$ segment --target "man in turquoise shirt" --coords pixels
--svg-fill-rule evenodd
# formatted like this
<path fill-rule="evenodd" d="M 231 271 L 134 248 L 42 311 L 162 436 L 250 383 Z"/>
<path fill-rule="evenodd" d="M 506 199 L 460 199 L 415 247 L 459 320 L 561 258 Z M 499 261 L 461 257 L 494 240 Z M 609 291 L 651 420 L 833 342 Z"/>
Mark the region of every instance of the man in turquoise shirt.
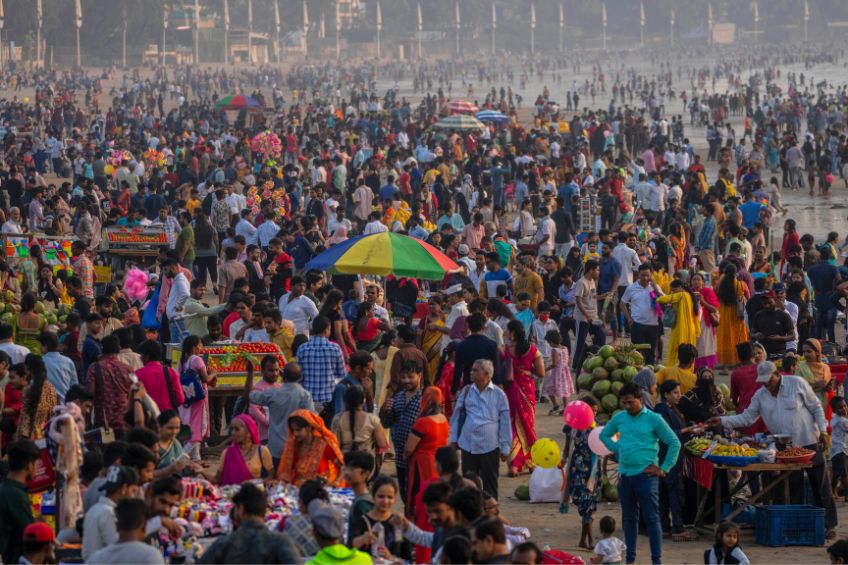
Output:
<path fill-rule="evenodd" d="M 662 538 L 658 507 L 659 491 L 659 478 L 665 475 L 676 463 L 680 448 L 680 441 L 662 417 L 643 406 L 641 388 L 637 383 L 626 383 L 621 389 L 619 395 L 624 410 L 613 417 L 603 429 L 600 435 L 602 442 L 617 455 L 619 476 L 618 487 L 622 510 L 622 518 L 626 547 L 626 563 L 636 562 L 636 547 L 639 518 L 642 514 L 648 527 L 652 563 L 660 563 Z M 659 441 L 669 446 L 665 459 L 658 465 Z M 616 432 L 620 434 L 617 442 L 612 439 Z"/>

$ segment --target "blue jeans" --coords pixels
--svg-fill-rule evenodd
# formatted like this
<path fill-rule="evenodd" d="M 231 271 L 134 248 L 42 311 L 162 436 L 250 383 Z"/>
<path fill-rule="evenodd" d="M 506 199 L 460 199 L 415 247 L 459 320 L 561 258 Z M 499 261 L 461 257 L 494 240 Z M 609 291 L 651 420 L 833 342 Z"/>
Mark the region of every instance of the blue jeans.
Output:
<path fill-rule="evenodd" d="M 181 343 L 190 334 L 185 327 L 184 320 L 182 319 L 173 320 L 169 319 L 170 341 L 173 343 Z"/>
<path fill-rule="evenodd" d="M 837 313 L 836 308 L 822 308 L 816 307 L 815 312 L 815 316 L 814 337 L 824 340 L 825 339 L 832 342 L 836 342 L 835 333 L 835 325 Z"/>
<path fill-rule="evenodd" d="M 602 325 L 595 325 L 588 322 L 578 321 L 577 326 L 576 339 L 574 351 L 574 356 L 572 360 L 574 371 L 578 370 L 583 361 L 583 353 L 585 349 L 585 343 L 588 336 L 591 333 L 594 345 L 599 347 L 605 345 L 605 334 Z"/>
<path fill-rule="evenodd" d="M 618 487 L 622 511 L 622 520 L 626 547 L 626 563 L 636 563 L 636 546 L 639 523 L 641 515 L 647 525 L 651 551 L 651 561 L 655 564 L 661 563 L 662 543 L 662 531 L 660 523 L 658 508 L 659 490 L 659 478 L 643 474 L 629 476 L 620 476 Z"/>

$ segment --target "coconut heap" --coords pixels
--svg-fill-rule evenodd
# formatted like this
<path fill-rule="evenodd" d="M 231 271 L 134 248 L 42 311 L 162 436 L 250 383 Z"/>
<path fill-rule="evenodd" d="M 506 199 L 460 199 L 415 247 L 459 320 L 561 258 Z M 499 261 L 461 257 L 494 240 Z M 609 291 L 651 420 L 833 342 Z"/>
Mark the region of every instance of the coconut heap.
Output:
<path fill-rule="evenodd" d="M 64 304 L 60 304 L 55 308 L 52 302 L 46 302 L 39 298 L 34 307 L 34 312 L 42 316 L 46 321 L 48 325 L 55 326 L 60 323 L 64 323 L 71 310 L 70 306 Z M 16 316 L 21 312 L 21 307 L 16 301 L 15 294 L 10 290 L 0 291 L 0 323 L 5 323 L 14 325 Z"/>
<path fill-rule="evenodd" d="M 606 345 L 600 348 L 597 354 L 587 358 L 582 365 L 582 371 L 576 381 L 581 397 L 592 396 L 598 401 L 599 410 L 595 420 L 601 425 L 605 425 L 612 416 L 622 409 L 619 397 L 619 391 L 625 383 L 631 382 L 637 373 L 644 368 L 650 368 L 656 372 L 664 367 L 660 365 L 651 366 L 644 364 L 644 359 L 639 350 L 649 348 L 648 345 L 623 344 L 616 346 Z"/>

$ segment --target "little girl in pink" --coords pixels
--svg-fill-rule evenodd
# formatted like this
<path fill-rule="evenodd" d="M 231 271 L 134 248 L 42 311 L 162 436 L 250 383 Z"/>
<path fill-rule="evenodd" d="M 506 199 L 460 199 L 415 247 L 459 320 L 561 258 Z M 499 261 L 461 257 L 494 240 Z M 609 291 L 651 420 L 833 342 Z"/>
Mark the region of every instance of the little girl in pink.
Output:
<path fill-rule="evenodd" d="M 553 406 L 548 415 L 561 415 L 568 400 L 568 397 L 576 393 L 575 385 L 570 370 L 569 350 L 563 344 L 562 336 L 558 330 L 549 330 L 545 336 L 545 340 L 551 347 L 550 365 L 546 367 L 546 375 L 544 381 L 544 392 L 550 399 Z M 559 404 L 559 399 L 562 399 L 562 405 Z"/>

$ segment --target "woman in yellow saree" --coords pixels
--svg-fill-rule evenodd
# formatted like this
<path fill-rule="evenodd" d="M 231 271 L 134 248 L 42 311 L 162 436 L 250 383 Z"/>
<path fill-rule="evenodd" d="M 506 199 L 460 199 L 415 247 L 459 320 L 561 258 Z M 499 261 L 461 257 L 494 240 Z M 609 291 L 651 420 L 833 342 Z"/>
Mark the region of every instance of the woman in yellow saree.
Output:
<path fill-rule="evenodd" d="M 666 366 L 672 367 L 678 365 L 678 348 L 681 344 L 688 343 L 695 346 L 700 333 L 699 308 L 694 304 L 690 294 L 679 280 L 673 280 L 670 285 L 670 293 L 657 298 L 657 303 L 663 305 L 671 305 L 676 315 L 676 320 L 671 332 L 671 338 L 666 351 Z"/>
<path fill-rule="evenodd" d="M 446 336 L 445 315 L 442 309 L 442 299 L 440 295 L 434 295 L 430 297 L 428 302 L 429 314 L 427 318 L 423 323 L 424 327 L 422 337 L 421 349 L 427 358 L 430 377 L 438 376 L 438 372 L 443 348 L 443 344 L 447 341 Z"/>
<path fill-rule="evenodd" d="M 327 428 L 319 415 L 308 410 L 300 409 L 292 413 L 288 419 L 289 432 L 277 471 L 277 478 L 283 482 L 299 486 L 305 481 L 321 477 L 325 479 L 328 485 L 334 485 L 340 480 L 340 470 L 344 460 L 335 435 Z"/>
<path fill-rule="evenodd" d="M 832 378 L 830 367 L 826 364 L 822 362 L 822 348 L 821 343 L 818 339 L 810 338 L 803 342 L 801 350 L 804 359 L 798 364 L 797 370 L 797 374 L 805 379 L 810 385 L 821 403 L 824 410 L 827 411 L 829 406 L 827 397 L 832 390 L 831 383 Z"/>

